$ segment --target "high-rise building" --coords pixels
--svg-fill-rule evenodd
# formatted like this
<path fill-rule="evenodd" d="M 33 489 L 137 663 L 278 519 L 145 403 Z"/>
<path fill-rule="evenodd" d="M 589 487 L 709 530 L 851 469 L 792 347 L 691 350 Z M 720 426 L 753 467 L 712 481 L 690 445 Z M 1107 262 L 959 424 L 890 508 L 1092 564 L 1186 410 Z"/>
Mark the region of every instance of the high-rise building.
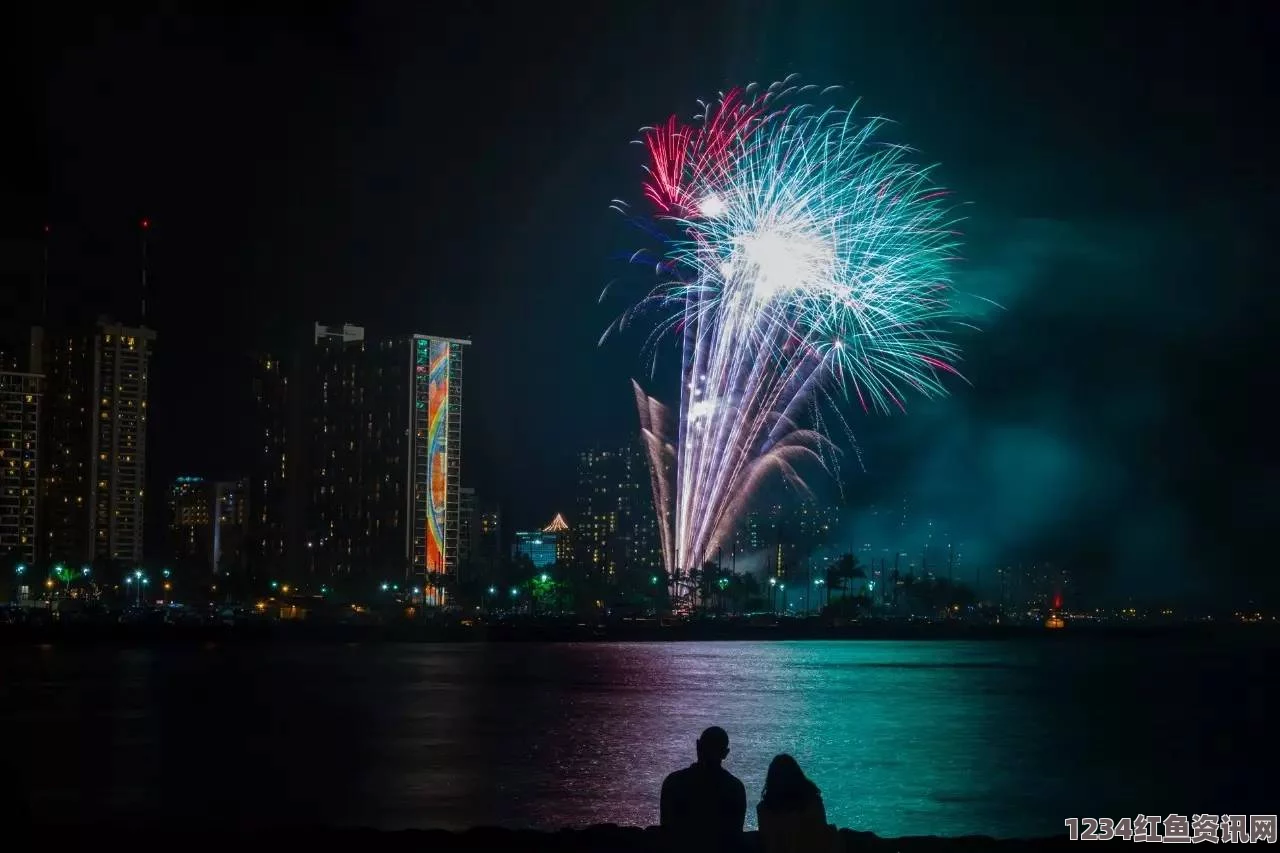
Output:
<path fill-rule="evenodd" d="M 562 515 L 557 513 L 549 524 L 542 529 L 543 534 L 553 534 L 556 538 L 556 553 L 555 558 L 557 562 L 567 565 L 573 560 L 573 545 L 572 530 Z"/>
<path fill-rule="evenodd" d="M 300 575 L 304 550 L 303 521 L 305 506 L 304 451 L 307 439 L 303 426 L 302 399 L 301 352 L 291 352 L 284 358 L 268 355 L 258 360 L 252 388 L 260 441 L 251 479 L 251 499 L 250 542 L 247 549 L 251 566 L 259 575 L 276 574 L 295 578 Z"/>
<path fill-rule="evenodd" d="M 0 371 L 0 557 L 8 556 L 22 562 L 34 562 L 37 556 L 39 475 L 39 423 L 43 377 L 37 374 Z"/>
<path fill-rule="evenodd" d="M 234 481 L 221 481 L 214 484 L 213 551 L 213 568 L 215 573 L 223 574 L 233 571 L 240 571 L 245 567 L 250 515 L 250 484 L 247 478 Z"/>
<path fill-rule="evenodd" d="M 41 442 L 46 463 L 42 468 L 41 557 L 78 562 L 99 558 L 133 563 L 142 559 L 146 460 L 146 435 L 150 354 L 156 332 L 144 327 L 130 327 L 102 318 L 92 332 L 49 333 L 37 326 L 32 332 L 32 371 L 46 375 Z"/>
<path fill-rule="evenodd" d="M 383 486 L 397 487 L 394 476 L 387 481 L 373 466 L 384 467 L 368 452 L 385 437 L 382 428 L 394 398 L 380 382 L 375 388 L 370 381 L 378 377 L 376 348 L 371 351 L 362 326 L 327 326 L 316 324 L 303 387 L 305 486 L 306 492 L 304 532 L 308 569 L 322 580 L 362 571 L 384 575 L 402 570 L 401 549 L 389 548 L 372 516 L 376 505 L 383 504 Z M 382 447 L 396 457 L 396 448 Z"/>
<path fill-rule="evenodd" d="M 647 578 L 661 567 L 661 553 L 656 517 L 653 506 L 649 464 L 642 447 L 637 443 L 618 447 L 596 448 L 579 454 L 577 505 L 577 520 L 574 531 L 575 560 L 598 578 L 616 582 L 626 576 Z"/>
<path fill-rule="evenodd" d="M 311 339 L 292 359 L 262 358 L 255 390 L 261 419 L 263 450 L 252 481 L 253 551 L 273 574 L 320 581 L 351 575 L 424 577 L 430 571 L 457 577 L 463 509 L 460 482 L 462 349 L 467 341 L 414 335 L 370 341 L 363 327 L 315 325 Z"/>
<path fill-rule="evenodd" d="M 411 439 L 412 447 L 412 573 L 441 573 L 456 578 L 458 569 L 463 353 L 469 341 L 449 338 L 413 336 L 413 403 Z"/>
<path fill-rule="evenodd" d="M 766 506 L 750 512 L 743 518 L 735 539 L 735 547 L 739 554 L 764 553 L 767 571 L 780 577 L 804 567 L 809 559 L 825 546 L 838 544 L 832 541 L 839 527 L 840 510 L 838 506 L 824 503 L 788 492 L 784 501 Z M 840 544 L 841 548 L 847 551 L 847 545 Z M 726 558 L 729 550 L 726 546 Z"/>
<path fill-rule="evenodd" d="M 178 476 L 170 486 L 168 500 L 170 515 L 169 529 L 172 548 L 172 557 L 176 562 L 185 563 L 197 561 L 212 550 L 211 518 L 212 506 L 208 484 L 199 476 Z"/>
<path fill-rule="evenodd" d="M 481 505 L 477 506 L 477 531 L 476 552 L 473 561 L 478 570 L 490 576 L 498 567 L 502 559 L 503 549 L 501 514 L 499 506 L 495 503 Z"/>
<path fill-rule="evenodd" d="M 173 548 L 173 560 L 215 574 L 224 573 L 240 568 L 243 560 L 249 514 L 249 481 L 208 481 L 196 476 L 180 476 L 174 480 L 169 489 L 170 536 Z"/>
<path fill-rule="evenodd" d="M 534 531 L 517 531 L 515 535 L 515 543 L 512 550 L 513 557 L 527 556 L 535 568 L 540 569 L 546 568 L 555 564 L 557 560 L 557 548 L 561 532 L 551 530 L 549 526 L 540 530 Z"/>
<path fill-rule="evenodd" d="M 473 566 L 473 561 L 476 556 L 479 527 L 478 522 L 476 493 L 473 488 L 464 487 L 459 490 L 459 540 L 458 547 L 459 557 L 458 561 L 459 566 L 468 568 Z"/>

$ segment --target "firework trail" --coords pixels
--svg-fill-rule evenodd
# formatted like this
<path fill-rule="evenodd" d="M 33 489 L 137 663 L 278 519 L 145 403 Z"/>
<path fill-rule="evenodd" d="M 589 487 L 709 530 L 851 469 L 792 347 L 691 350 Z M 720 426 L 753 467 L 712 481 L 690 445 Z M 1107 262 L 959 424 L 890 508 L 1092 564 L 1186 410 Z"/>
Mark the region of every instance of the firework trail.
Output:
<path fill-rule="evenodd" d="M 645 230 L 663 235 L 664 253 L 656 265 L 661 283 L 619 321 L 623 326 L 645 308 L 663 313 L 649 344 L 674 333 L 683 342 L 683 378 L 675 436 L 666 434 L 666 410 L 636 388 L 643 436 L 655 474 L 653 486 L 666 565 L 673 578 L 712 559 L 762 478 L 776 472 L 803 488 L 796 462 L 807 458 L 827 465 L 832 447 L 815 407 L 851 400 L 867 412 L 902 409 L 908 393 L 938 396 L 959 355 L 946 330 L 953 319 L 947 267 L 958 243 L 945 193 L 933 186 L 928 169 L 912 164 L 909 149 L 878 140 L 883 119 L 855 119 L 852 110 L 814 106 L 835 92 L 783 82 L 762 89 L 731 90 L 687 125 L 675 117 L 644 132 L 648 160 L 644 194 L 656 210 Z"/>

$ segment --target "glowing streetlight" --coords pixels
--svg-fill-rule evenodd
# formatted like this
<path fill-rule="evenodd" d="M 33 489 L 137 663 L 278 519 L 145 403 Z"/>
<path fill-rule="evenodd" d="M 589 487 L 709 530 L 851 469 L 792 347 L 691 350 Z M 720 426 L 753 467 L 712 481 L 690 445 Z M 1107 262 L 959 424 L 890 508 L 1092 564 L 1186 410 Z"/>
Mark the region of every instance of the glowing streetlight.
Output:
<path fill-rule="evenodd" d="M 543 583 L 547 583 L 549 579 L 549 574 L 543 573 L 539 576 L 539 580 Z"/>

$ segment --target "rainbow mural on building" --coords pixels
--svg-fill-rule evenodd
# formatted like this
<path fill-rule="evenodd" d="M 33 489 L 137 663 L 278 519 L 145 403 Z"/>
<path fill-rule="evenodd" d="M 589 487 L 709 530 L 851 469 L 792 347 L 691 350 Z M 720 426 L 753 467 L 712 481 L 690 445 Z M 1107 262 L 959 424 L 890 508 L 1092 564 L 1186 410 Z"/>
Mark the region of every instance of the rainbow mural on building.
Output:
<path fill-rule="evenodd" d="M 442 572 L 446 571 L 445 548 L 447 523 L 448 493 L 447 473 L 449 448 L 448 431 L 450 400 L 449 391 L 450 341 L 431 338 L 429 348 L 428 433 L 427 437 L 428 479 L 426 525 L 426 572 Z"/>

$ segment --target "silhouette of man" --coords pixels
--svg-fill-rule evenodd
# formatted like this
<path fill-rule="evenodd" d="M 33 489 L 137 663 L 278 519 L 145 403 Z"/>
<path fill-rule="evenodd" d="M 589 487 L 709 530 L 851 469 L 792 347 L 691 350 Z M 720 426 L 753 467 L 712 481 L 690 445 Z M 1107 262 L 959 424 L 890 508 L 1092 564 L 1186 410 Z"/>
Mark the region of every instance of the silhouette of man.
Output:
<path fill-rule="evenodd" d="M 722 849 L 740 846 L 746 813 L 746 795 L 743 783 L 721 766 L 729 751 L 729 739 L 724 729 L 714 726 L 705 730 L 697 741 L 697 762 L 687 768 L 676 771 L 667 776 L 661 788 L 660 824 L 672 842 L 683 847 L 695 846 Z"/>

